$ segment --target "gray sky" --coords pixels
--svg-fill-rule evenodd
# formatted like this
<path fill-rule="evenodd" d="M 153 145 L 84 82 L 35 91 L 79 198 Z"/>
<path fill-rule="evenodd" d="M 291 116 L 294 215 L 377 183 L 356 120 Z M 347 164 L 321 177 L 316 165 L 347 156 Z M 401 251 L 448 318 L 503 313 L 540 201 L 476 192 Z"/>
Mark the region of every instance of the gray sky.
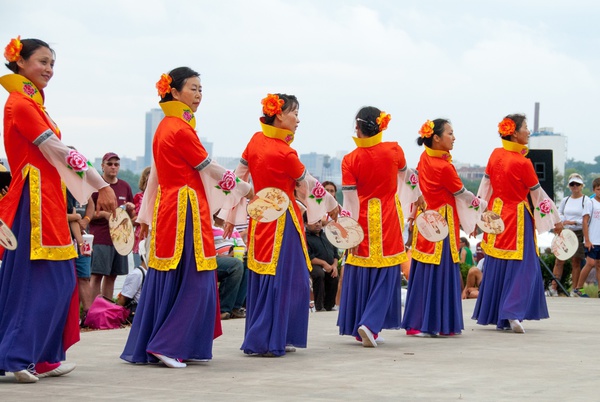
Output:
<path fill-rule="evenodd" d="M 260 129 L 261 99 L 269 92 L 293 93 L 300 99 L 300 123 L 293 146 L 299 153 L 316 152 L 334 155 L 337 151 L 353 149 L 353 119 L 360 106 L 373 105 L 393 115 L 383 139 L 398 141 L 404 149 L 410 166 L 415 166 L 422 149 L 415 144 L 418 129 L 425 120 L 441 117 L 452 119 L 456 137 L 454 161 L 484 165 L 492 149 L 500 145 L 496 125 L 507 113 L 526 112 L 532 129 L 534 102 L 541 102 L 540 126 L 568 135 L 568 157 L 591 162 L 600 150 L 590 138 L 597 138 L 600 80 L 600 2 L 589 0 L 416 1 L 374 0 L 259 1 L 151 0 L 26 1 L 27 7 L 15 1 L 0 1 L 0 44 L 3 48 L 13 36 L 36 37 L 47 41 L 57 53 L 55 75 L 46 89 L 46 108 L 62 130 L 64 142 L 75 146 L 91 159 L 111 150 L 128 157 L 143 155 L 145 111 L 159 106 L 154 85 L 162 73 L 185 64 L 201 73 L 204 97 L 197 114 L 199 135 L 213 141 L 216 156 L 239 156 L 252 134 Z M 0 101 L 3 105 L 8 94 L 0 88 Z"/>

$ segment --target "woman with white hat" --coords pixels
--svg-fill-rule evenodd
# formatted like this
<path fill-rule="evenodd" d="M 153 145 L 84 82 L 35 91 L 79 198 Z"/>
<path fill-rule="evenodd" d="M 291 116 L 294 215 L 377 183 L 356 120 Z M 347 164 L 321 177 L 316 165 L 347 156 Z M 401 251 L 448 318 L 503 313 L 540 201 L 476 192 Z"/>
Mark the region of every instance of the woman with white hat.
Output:
<path fill-rule="evenodd" d="M 585 258 L 585 254 L 583 244 L 583 234 L 582 225 L 585 207 L 586 205 L 591 203 L 591 200 L 583 194 L 584 183 L 581 175 L 577 173 L 572 173 L 568 179 L 568 184 L 571 194 L 562 200 L 558 209 L 561 220 L 563 222 L 564 228 L 572 230 L 577 236 L 579 242 L 579 246 L 576 252 L 571 259 L 573 291 L 571 295 L 582 296 L 576 288 L 579 281 L 581 270 L 581 263 Z M 562 261 L 557 258 L 553 270 L 554 276 L 560 280 L 563 274 L 564 265 L 565 261 Z M 557 283 L 553 280 L 550 285 L 548 290 L 550 296 L 558 296 L 557 287 Z"/>

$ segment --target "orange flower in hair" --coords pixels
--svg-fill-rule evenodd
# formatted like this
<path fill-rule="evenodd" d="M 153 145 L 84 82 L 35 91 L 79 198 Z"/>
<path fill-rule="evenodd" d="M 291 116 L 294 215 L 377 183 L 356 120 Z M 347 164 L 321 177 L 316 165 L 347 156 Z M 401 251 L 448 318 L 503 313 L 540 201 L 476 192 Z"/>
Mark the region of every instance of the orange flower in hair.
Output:
<path fill-rule="evenodd" d="M 498 125 L 498 131 L 501 136 L 506 136 L 514 134 L 516 129 L 516 123 L 511 119 L 507 117 L 506 116 Z"/>
<path fill-rule="evenodd" d="M 23 46 L 20 40 L 20 36 L 17 36 L 17 38 L 13 38 L 5 48 L 4 57 L 9 62 L 16 62 L 20 57 L 20 53 Z"/>
<path fill-rule="evenodd" d="M 380 131 L 382 131 L 386 130 L 391 119 L 391 115 L 383 111 L 381 111 L 380 116 L 376 119 L 376 123 L 379 125 Z"/>
<path fill-rule="evenodd" d="M 422 126 L 418 133 L 420 134 L 421 138 L 430 138 L 433 134 L 433 130 L 435 126 L 434 122 L 429 120 L 427 120 Z"/>
<path fill-rule="evenodd" d="M 167 94 L 171 92 L 171 87 L 170 85 L 172 81 L 172 77 L 170 75 L 162 73 L 160 80 L 156 83 L 156 88 L 158 91 L 158 95 L 162 98 L 164 98 Z"/>
<path fill-rule="evenodd" d="M 271 117 L 278 114 L 282 113 L 282 106 L 284 105 L 285 101 L 279 98 L 278 95 L 273 94 L 269 94 L 260 102 L 263 106 L 263 113 L 267 116 Z"/>

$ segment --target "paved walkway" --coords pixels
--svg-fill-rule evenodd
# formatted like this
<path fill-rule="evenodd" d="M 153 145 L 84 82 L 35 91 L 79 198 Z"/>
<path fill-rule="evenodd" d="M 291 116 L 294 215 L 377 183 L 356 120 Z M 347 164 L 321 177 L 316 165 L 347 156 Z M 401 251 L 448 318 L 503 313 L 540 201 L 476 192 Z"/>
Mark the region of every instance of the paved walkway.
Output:
<path fill-rule="evenodd" d="M 497 331 L 492 327 L 477 326 L 470 318 L 475 300 L 464 301 L 465 331 L 461 337 L 431 339 L 408 337 L 401 331 L 382 331 L 386 343 L 376 348 L 364 348 L 350 337 L 341 337 L 337 333 L 335 312 L 322 312 L 311 314 L 308 349 L 301 349 L 282 358 L 262 358 L 245 356 L 239 349 L 243 337 L 244 319 L 223 321 L 224 335 L 214 342 L 214 361 L 191 365 L 184 369 L 169 369 L 159 365 L 135 366 L 118 359 L 130 329 L 84 332 L 81 341 L 68 352 L 68 360 L 79 364 L 75 371 L 64 377 L 42 379 L 36 384 L 16 384 L 11 374 L 0 378 L 0 401 L 44 400 L 162 400 L 235 400 L 239 401 L 326 400 L 524 401 L 599 400 L 598 380 L 600 325 L 600 299 L 548 298 L 551 319 L 524 323 L 527 333 L 523 335 Z"/>

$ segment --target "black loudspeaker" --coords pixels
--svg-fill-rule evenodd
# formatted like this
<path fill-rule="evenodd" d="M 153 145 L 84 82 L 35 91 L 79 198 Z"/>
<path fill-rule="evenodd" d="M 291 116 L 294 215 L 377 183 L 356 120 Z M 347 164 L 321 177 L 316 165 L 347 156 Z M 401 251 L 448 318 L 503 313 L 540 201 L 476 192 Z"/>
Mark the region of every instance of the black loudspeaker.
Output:
<path fill-rule="evenodd" d="M 553 201 L 554 199 L 554 180 L 553 157 L 553 151 L 551 150 L 530 149 L 527 156 L 532 162 L 540 183 L 544 190 Z"/>

